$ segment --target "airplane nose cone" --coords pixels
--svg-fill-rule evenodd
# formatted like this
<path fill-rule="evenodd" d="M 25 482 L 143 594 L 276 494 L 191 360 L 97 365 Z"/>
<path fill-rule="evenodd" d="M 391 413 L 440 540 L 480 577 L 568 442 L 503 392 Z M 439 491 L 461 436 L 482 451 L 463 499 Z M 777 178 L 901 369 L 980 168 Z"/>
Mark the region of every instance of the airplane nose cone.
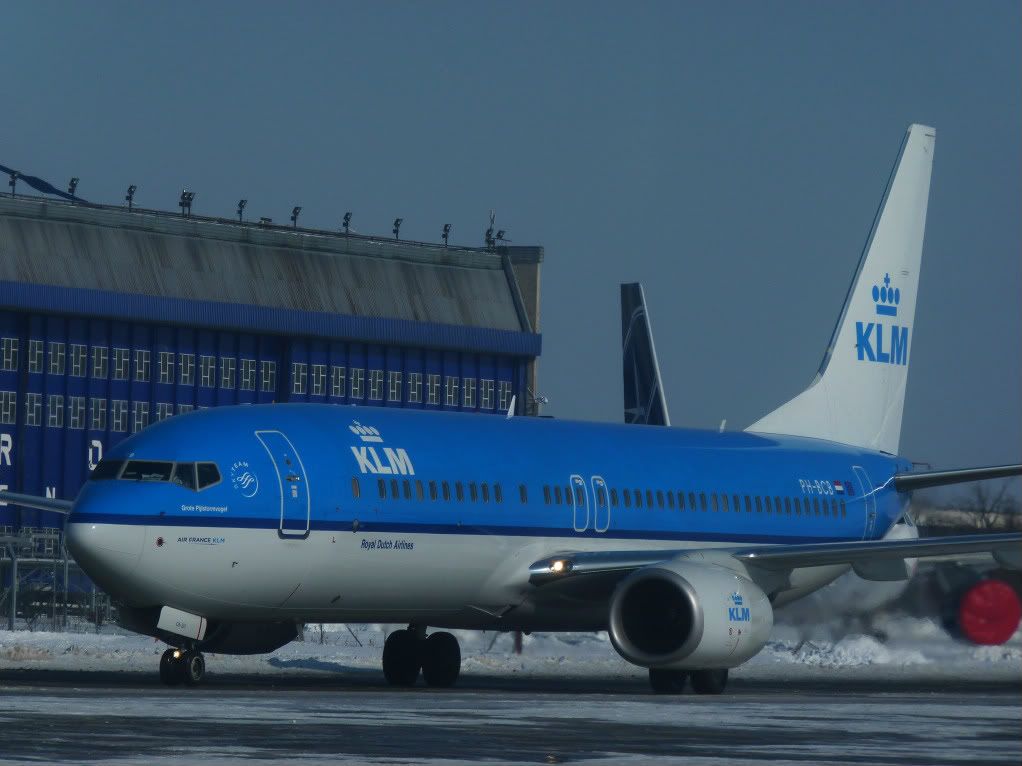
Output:
<path fill-rule="evenodd" d="M 116 595 L 123 591 L 127 580 L 136 568 L 141 557 L 144 535 L 144 526 L 129 524 L 96 523 L 89 521 L 77 521 L 72 513 L 66 526 L 65 537 L 68 550 L 89 577 L 109 593 Z"/>

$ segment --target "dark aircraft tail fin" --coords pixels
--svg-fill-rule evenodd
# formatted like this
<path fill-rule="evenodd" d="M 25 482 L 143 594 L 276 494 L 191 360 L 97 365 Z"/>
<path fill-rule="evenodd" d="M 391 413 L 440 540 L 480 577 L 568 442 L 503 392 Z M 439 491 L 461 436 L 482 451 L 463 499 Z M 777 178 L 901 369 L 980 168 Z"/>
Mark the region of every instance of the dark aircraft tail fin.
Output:
<path fill-rule="evenodd" d="M 624 422 L 652 425 L 671 425 L 661 379 L 659 366 L 641 283 L 621 284 L 621 300 L 624 400 Z"/>

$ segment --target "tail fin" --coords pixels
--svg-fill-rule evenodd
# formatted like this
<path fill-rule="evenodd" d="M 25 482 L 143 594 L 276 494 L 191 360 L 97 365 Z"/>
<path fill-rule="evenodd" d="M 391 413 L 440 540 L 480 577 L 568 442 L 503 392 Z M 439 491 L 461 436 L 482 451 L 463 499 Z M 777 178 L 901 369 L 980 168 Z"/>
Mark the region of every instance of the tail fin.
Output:
<path fill-rule="evenodd" d="M 908 130 L 835 329 L 816 378 L 804 392 L 750 426 L 748 431 L 809 436 L 896 454 L 899 443 L 922 250 L 936 131 L 923 125 L 911 125 Z"/>
<path fill-rule="evenodd" d="M 662 386 L 661 377 L 641 283 L 621 284 L 622 345 L 623 349 L 624 415 L 625 422 L 653 425 L 671 425 Z"/>

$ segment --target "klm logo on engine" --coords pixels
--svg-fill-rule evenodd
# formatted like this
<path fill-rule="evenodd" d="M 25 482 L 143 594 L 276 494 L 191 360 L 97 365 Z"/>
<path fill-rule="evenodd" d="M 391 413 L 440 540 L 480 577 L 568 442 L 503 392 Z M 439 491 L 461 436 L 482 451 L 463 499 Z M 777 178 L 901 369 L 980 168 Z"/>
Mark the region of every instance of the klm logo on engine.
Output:
<path fill-rule="evenodd" d="M 749 622 L 751 619 L 751 613 L 750 608 L 744 606 L 744 599 L 737 591 L 731 594 L 730 598 L 733 602 L 734 606 L 728 608 L 728 617 L 730 622 Z"/>
<path fill-rule="evenodd" d="M 405 449 L 399 448 L 368 446 L 351 446 L 351 451 L 356 460 L 362 474 L 402 475 L 414 475 L 415 471 L 411 460 Z M 382 444 L 383 440 L 378 429 L 355 421 L 349 426 L 349 430 L 363 442 L 371 445 Z"/>
<path fill-rule="evenodd" d="M 880 321 L 866 323 L 857 320 L 856 325 L 856 347 L 858 360 L 887 364 L 906 365 L 908 360 L 909 328 L 895 324 L 887 325 Z M 891 280 L 889 274 L 885 274 L 883 287 L 874 284 L 872 291 L 876 314 L 883 317 L 897 317 L 898 307 L 901 297 L 900 288 L 890 286 Z"/>

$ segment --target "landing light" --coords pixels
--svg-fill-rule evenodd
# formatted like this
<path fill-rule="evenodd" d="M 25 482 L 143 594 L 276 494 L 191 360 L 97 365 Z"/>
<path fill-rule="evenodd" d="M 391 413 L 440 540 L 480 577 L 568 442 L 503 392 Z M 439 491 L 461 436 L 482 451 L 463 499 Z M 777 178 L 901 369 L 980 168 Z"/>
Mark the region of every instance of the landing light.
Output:
<path fill-rule="evenodd" d="M 569 571 L 571 567 L 570 562 L 563 560 L 556 560 L 550 564 L 550 570 L 552 573 L 559 574 Z"/>
<path fill-rule="evenodd" d="M 174 660 L 175 659 L 179 659 L 182 655 L 181 651 L 179 649 L 175 649 L 173 653 Z"/>

